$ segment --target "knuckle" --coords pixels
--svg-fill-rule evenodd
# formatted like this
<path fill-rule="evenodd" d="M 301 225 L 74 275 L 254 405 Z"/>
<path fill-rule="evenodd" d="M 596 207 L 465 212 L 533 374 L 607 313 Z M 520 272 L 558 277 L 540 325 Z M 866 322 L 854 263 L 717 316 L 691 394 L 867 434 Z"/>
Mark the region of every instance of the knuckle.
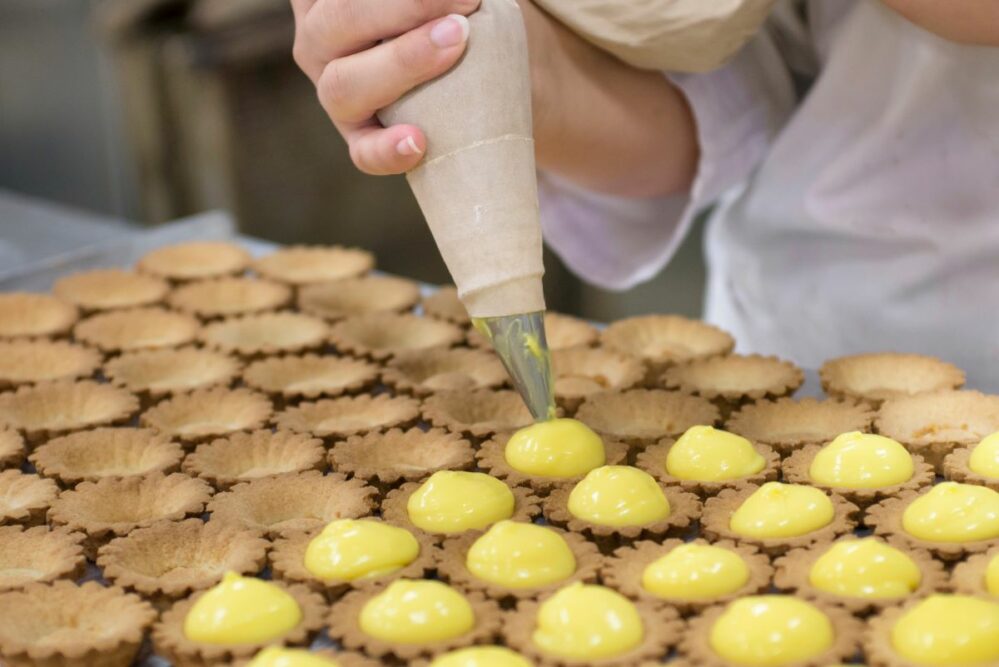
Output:
<path fill-rule="evenodd" d="M 296 38 L 292 50 L 292 57 L 297 66 L 304 71 L 306 69 L 310 59 L 310 55 L 309 51 L 301 38 Z"/>
<path fill-rule="evenodd" d="M 337 61 L 333 61 L 327 65 L 319 79 L 317 89 L 320 101 L 329 114 L 336 120 L 343 116 L 349 104 L 351 98 L 350 83 L 343 69 Z"/>

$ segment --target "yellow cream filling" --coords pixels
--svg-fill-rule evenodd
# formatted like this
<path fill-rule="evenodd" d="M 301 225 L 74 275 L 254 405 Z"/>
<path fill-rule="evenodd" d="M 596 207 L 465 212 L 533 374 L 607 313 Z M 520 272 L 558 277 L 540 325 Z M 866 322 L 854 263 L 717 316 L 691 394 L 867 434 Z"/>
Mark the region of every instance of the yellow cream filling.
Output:
<path fill-rule="evenodd" d="M 304 564 L 307 570 L 317 578 L 350 581 L 387 574 L 407 566 L 418 557 L 420 550 L 419 542 L 409 531 L 374 520 L 339 519 L 330 523 L 309 544 L 304 555 Z"/>
<path fill-rule="evenodd" d="M 730 528 L 739 535 L 757 538 L 780 538 L 800 536 L 817 530 L 829 524 L 834 518 L 834 507 L 827 495 L 818 489 L 802 485 L 768 482 L 756 490 L 736 509 L 730 520 Z"/>
<path fill-rule="evenodd" d="M 499 521 L 471 545 L 466 557 L 466 568 L 477 578 L 510 588 L 536 588 L 565 580 L 575 572 L 576 562 L 574 555 L 563 537 L 553 530 L 539 525 L 509 521 Z"/>
<path fill-rule="evenodd" d="M 617 592 L 601 586 L 574 583 L 562 589 L 542 603 L 538 611 L 537 626 L 532 637 L 534 643 L 545 652 L 558 656 L 581 660 L 606 658 L 624 654 L 643 642 L 644 632 L 643 624 L 636 608 L 629 600 Z"/>
<path fill-rule="evenodd" d="M 999 555 L 994 555 L 986 566 L 985 579 L 985 588 L 991 595 L 999 597 Z"/>
<path fill-rule="evenodd" d="M 593 470 L 577 483 L 569 495 L 568 508 L 573 516 L 591 523 L 617 527 L 649 524 L 667 518 L 670 513 L 670 505 L 661 487 L 653 477 L 644 471 L 628 466 L 603 466 Z"/>
<path fill-rule="evenodd" d="M 748 566 L 739 554 L 731 550 L 710 545 L 689 543 L 678 546 L 645 567 L 642 579 L 642 587 L 656 596 L 667 599 L 698 600 L 709 600 L 734 593 L 747 583 L 750 574 Z"/>
<path fill-rule="evenodd" d="M 554 419 L 537 423 L 519 430 L 508 440 L 505 449 L 505 459 L 512 468 L 528 475 L 552 478 L 565 478 L 583 475 L 606 462 L 603 442 L 599 436 L 583 423 L 573 419 Z"/>
<path fill-rule="evenodd" d="M 408 515 L 413 524 L 426 531 L 438 533 L 455 533 L 484 528 L 497 521 L 510 518 L 514 514 L 515 498 L 509 487 L 501 481 L 483 473 L 459 471 L 439 471 L 430 476 L 410 497 L 407 503 Z"/>
<path fill-rule="evenodd" d="M 495 646 L 484 646 L 461 649 L 447 653 L 437 658 L 431 663 L 429 667 L 532 667 L 531 662 L 508 648 Z"/>
<path fill-rule="evenodd" d="M 903 514 L 902 521 L 905 531 L 920 539 L 933 542 L 958 542 L 987 540 L 999 537 L 999 492 L 984 487 L 952 482 L 942 482 L 911 502 Z"/>
<path fill-rule="evenodd" d="M 820 655 L 834 644 L 834 630 L 828 617 L 813 605 L 791 597 L 775 595 L 764 595 L 741 598 L 729 604 L 710 629 L 709 640 L 712 650 L 724 659 L 736 664 L 757 667 L 774 667 L 808 661 Z"/>
<path fill-rule="evenodd" d="M 968 596 L 936 594 L 927 598 L 902 615 L 891 630 L 891 643 L 900 656 L 918 664 L 949 666 L 994 664 L 999 658 L 999 603 Z"/>
<path fill-rule="evenodd" d="M 474 627 L 475 617 L 472 608 L 463 595 L 439 581 L 427 580 L 397 580 L 367 602 L 361 610 L 359 621 L 361 630 L 368 635 L 385 641 L 403 644 L 424 644 L 451 639 L 467 633 Z"/>
<path fill-rule="evenodd" d="M 977 474 L 987 478 L 999 478 L 999 431 L 988 436 L 975 446 L 970 455 L 968 463 L 969 469 Z"/>
<path fill-rule="evenodd" d="M 842 433 L 817 453 L 809 467 L 809 477 L 814 481 L 825 486 L 856 489 L 880 488 L 904 483 L 913 477 L 914 469 L 911 455 L 900 443 L 884 436 L 854 432 Z"/>
<path fill-rule="evenodd" d="M 679 479 L 705 482 L 716 482 L 746 477 L 762 470 L 766 462 L 763 456 L 758 453 L 749 440 L 738 435 L 708 426 L 692 426 L 671 447 L 666 459 L 666 472 Z"/>
<path fill-rule="evenodd" d="M 223 645 L 262 643 L 281 637 L 293 629 L 302 619 L 301 609 L 293 597 L 276 585 L 260 579 L 240 576 L 234 572 L 227 572 L 220 583 L 207 591 L 196 601 L 187 614 L 184 621 L 184 633 L 188 640 L 201 643 Z"/>
<path fill-rule="evenodd" d="M 319 656 L 305 649 L 289 649 L 272 646 L 263 649 L 248 663 L 246 667 L 339 667 L 339 663 L 335 659 Z"/>
<path fill-rule="evenodd" d="M 820 590 L 840 596 L 857 598 L 882 599 L 900 598 L 909 595 L 919 587 L 922 576 L 917 564 L 905 553 L 876 539 L 865 538 L 836 542 L 813 563 L 809 576 L 810 584 Z"/>

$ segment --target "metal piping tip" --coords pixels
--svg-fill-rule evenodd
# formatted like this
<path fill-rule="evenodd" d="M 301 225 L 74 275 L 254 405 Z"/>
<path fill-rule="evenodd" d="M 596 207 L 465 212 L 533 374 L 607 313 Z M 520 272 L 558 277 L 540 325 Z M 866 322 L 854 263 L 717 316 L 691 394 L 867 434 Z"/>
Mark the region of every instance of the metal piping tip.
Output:
<path fill-rule="evenodd" d="M 473 323 L 478 330 L 489 339 L 507 370 L 514 384 L 536 421 L 543 421 L 556 417 L 550 355 L 545 335 L 544 313 L 540 311 L 526 314 L 473 319 Z"/>

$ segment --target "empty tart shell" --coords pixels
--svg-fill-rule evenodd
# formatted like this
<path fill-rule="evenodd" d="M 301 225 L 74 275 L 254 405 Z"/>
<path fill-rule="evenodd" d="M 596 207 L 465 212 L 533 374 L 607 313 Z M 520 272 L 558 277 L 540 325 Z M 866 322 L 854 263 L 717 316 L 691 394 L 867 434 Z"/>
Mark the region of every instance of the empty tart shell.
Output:
<path fill-rule="evenodd" d="M 138 398 L 126 391 L 107 384 L 101 384 L 91 381 L 58 381 L 22 387 L 14 392 L 0 394 L 0 424 L 4 423 L 21 431 L 29 443 L 36 443 L 71 431 L 127 422 L 139 408 Z"/>
<path fill-rule="evenodd" d="M 422 410 L 424 419 L 437 427 L 479 439 L 486 438 L 497 433 L 514 431 L 533 423 L 533 417 L 517 392 L 509 391 L 476 390 L 474 391 L 451 391 L 435 393 L 424 401 Z"/>
<path fill-rule="evenodd" d="M 503 638 L 509 647 L 527 657 L 538 667 L 575 667 L 579 666 L 612 667 L 625 667 L 661 661 L 681 639 L 684 627 L 675 610 L 661 605 L 654 605 L 644 602 L 634 603 L 643 623 L 643 636 L 640 644 L 626 653 L 616 656 L 601 658 L 574 659 L 547 653 L 533 642 L 533 637 L 536 627 L 536 619 L 540 606 L 546 601 L 522 600 L 517 603 L 515 613 L 508 615 L 503 626 Z"/>
<path fill-rule="evenodd" d="M 557 350 L 552 353 L 552 371 L 554 375 L 554 391 L 556 400 L 561 407 L 570 413 L 574 413 L 582 402 L 591 395 L 607 391 L 620 391 L 632 388 L 641 383 L 645 375 L 645 369 L 642 363 L 633 357 L 610 350 L 601 348 L 576 347 L 567 349 Z"/>
<path fill-rule="evenodd" d="M 188 283 L 177 288 L 170 295 L 168 301 L 172 308 L 198 316 L 205 319 L 276 310 L 285 306 L 291 301 L 292 294 L 291 288 L 271 281 L 248 278 L 228 277 Z"/>
<path fill-rule="evenodd" d="M 162 522 L 132 531 L 126 536 L 115 539 L 100 549 L 97 562 L 105 577 L 114 584 L 139 595 L 161 610 L 193 592 L 203 590 L 217 584 L 227 570 L 246 575 L 259 573 L 265 565 L 269 543 L 256 532 L 194 518 L 176 522 Z"/>
<path fill-rule="evenodd" d="M 512 467 L 505 458 L 505 448 L 512 434 L 502 433 L 482 443 L 476 452 L 478 467 L 482 470 L 512 486 L 524 485 L 529 487 L 540 496 L 545 496 L 555 488 L 561 486 L 572 486 L 583 478 L 586 473 L 570 477 L 544 477 L 527 474 Z M 605 465 L 622 465 L 627 463 L 629 447 L 623 443 L 612 441 L 604 441 Z"/>
<path fill-rule="evenodd" d="M 238 432 L 260 429 L 272 414 L 272 404 L 264 395 L 245 389 L 214 388 L 194 391 L 165 400 L 143 413 L 141 417 L 142 424 L 187 443 L 196 443 Z"/>
<path fill-rule="evenodd" d="M 969 468 L 971 454 L 976 445 L 967 445 L 955 449 L 944 458 L 943 471 L 944 477 L 948 480 L 988 487 L 999 492 L 999 477 L 988 477 Z M 0 441 L 2 441 L 2 432 L 0 432 Z M 0 444 L 0 450 L 2 450 L 2 444 Z"/>
<path fill-rule="evenodd" d="M 113 384 L 123 387 L 142 396 L 148 402 L 164 397 L 195 390 L 218 386 L 227 386 L 238 376 L 242 366 L 237 359 L 217 352 L 191 347 L 172 349 L 148 350 L 122 354 L 108 361 L 104 367 L 104 373 Z"/>
<path fill-rule="evenodd" d="M 677 392 L 643 389 L 634 389 L 621 392 L 609 392 L 593 395 L 586 399 L 576 412 L 576 418 L 607 438 L 621 440 L 631 445 L 642 446 L 654 443 L 665 437 L 677 437 L 693 425 L 713 425 L 719 421 L 719 410 L 706 399 Z"/>
<path fill-rule="evenodd" d="M 277 427 L 300 433 L 309 433 L 318 437 L 336 440 L 358 434 L 398 427 L 403 428 L 415 423 L 420 413 L 420 404 L 418 400 L 408 397 L 381 394 L 376 396 L 368 395 L 351 396 L 301 403 L 297 406 L 287 408 L 275 416 L 274 421 Z"/>
<path fill-rule="evenodd" d="M 49 336 L 59 336 L 67 333 L 79 317 L 78 309 L 73 305 L 49 295 L 23 292 L 0 293 L 0 339 L 11 338 Z"/>
<path fill-rule="evenodd" d="M 161 302 L 169 291 L 168 283 L 156 277 L 118 269 L 99 269 L 70 275 L 56 281 L 53 286 L 54 295 L 87 311 L 106 310 L 152 305 Z"/>
<path fill-rule="evenodd" d="M 138 653 L 146 631 L 155 619 L 156 613 L 149 604 L 117 587 L 105 587 L 94 581 L 78 584 L 65 580 L 47 584 L 31 584 L 20 590 L 0 594 L 0 657 L 6 667 L 126 667 L 132 664 Z"/>
<path fill-rule="evenodd" d="M 137 264 L 137 269 L 142 272 L 179 282 L 238 274 L 243 272 L 252 260 L 249 253 L 237 245 L 223 242 L 201 241 L 172 245 L 153 250 L 142 257 Z"/>
<path fill-rule="evenodd" d="M 254 362 L 247 367 L 243 375 L 244 382 L 249 386 L 284 402 L 296 399 L 315 399 L 319 397 L 335 397 L 347 394 L 354 394 L 372 388 L 379 377 L 379 368 L 373 364 L 357 359 L 327 355 L 311 355 L 272 357 Z"/>
<path fill-rule="evenodd" d="M 586 540 L 584 536 L 549 526 L 550 530 L 557 532 L 564 540 L 575 558 L 576 566 L 575 571 L 566 579 L 539 587 L 511 588 L 479 578 L 469 571 L 466 564 L 468 551 L 482 535 L 481 530 L 446 539 L 443 544 L 438 569 L 439 577 L 459 590 L 480 592 L 501 604 L 521 599 L 533 599 L 554 592 L 564 586 L 574 582 L 595 583 L 604 560 L 596 545 Z"/>
<path fill-rule="evenodd" d="M 287 312 L 277 312 L 253 315 L 237 316 L 209 324 L 199 333 L 199 338 L 207 347 L 225 352 L 238 354 L 245 357 L 253 357 L 287 353 L 297 353 L 322 348 L 325 342 L 329 327 L 322 320 L 303 314 Z"/>
<path fill-rule="evenodd" d="M 335 281 L 364 275 L 374 268 L 375 260 L 371 253 L 360 249 L 340 246 L 292 246 L 283 248 L 256 260 L 252 267 L 255 272 L 265 277 L 276 281 L 293 285 L 305 285 Z"/>
<path fill-rule="evenodd" d="M 182 447 L 167 437 L 152 430 L 127 427 L 115 428 L 102 428 L 74 433 L 50 440 L 31 453 L 30 459 L 40 474 L 57 480 L 66 487 L 85 481 L 96 481 L 105 477 L 121 477 L 140 476 L 155 472 L 168 473 L 177 471 L 184 456 Z"/>
<path fill-rule="evenodd" d="M 888 353 L 876 353 L 840 357 L 826 361 L 818 371 L 823 388 L 829 396 L 865 401 L 877 408 L 883 401 L 928 392 L 957 389 L 964 385 L 965 373 L 957 367 L 934 357 L 916 354 Z"/>
<path fill-rule="evenodd" d="M 986 587 L 986 570 L 995 558 L 999 558 L 999 544 L 983 553 L 976 554 L 964 561 L 957 564 L 952 573 L 950 582 L 953 589 L 959 594 L 986 596 L 992 595 Z"/>
<path fill-rule="evenodd" d="M 851 401 L 783 398 L 775 401 L 764 401 L 744 406 L 726 422 L 726 429 L 752 441 L 770 445 L 784 456 L 808 444 L 826 444 L 842 433 L 854 431 L 870 432 L 875 413 L 867 406 Z"/>
<path fill-rule="evenodd" d="M 24 440 L 16 430 L 10 427 L 0 425 L 0 469 L 9 468 L 17 468 L 21 465 L 25 458 L 26 453 Z"/>
<path fill-rule="evenodd" d="M 599 337 L 599 331 L 591 324 L 582 319 L 567 315 L 548 311 L 544 316 L 546 342 L 549 350 L 553 351 L 594 345 Z M 491 349 L 491 344 L 487 338 L 475 329 L 470 329 L 467 335 L 467 341 L 471 346 Z"/>
<path fill-rule="evenodd" d="M 28 526 L 38 525 L 45 522 L 47 512 L 58 496 L 58 487 L 54 482 L 34 474 L 27 474 L 15 469 L 0 471 L 0 525 L 11 524 L 20 524 Z"/>
<path fill-rule="evenodd" d="M 419 545 L 419 553 L 414 560 L 402 568 L 374 576 L 352 580 L 322 579 L 315 576 L 305 567 L 304 559 L 307 548 L 313 539 L 322 531 L 324 527 L 317 527 L 308 531 L 292 533 L 275 541 L 270 554 L 271 570 L 274 578 L 290 583 L 303 584 L 322 594 L 331 602 L 339 598 L 345 592 L 352 589 L 378 587 L 396 579 L 406 578 L 421 579 L 436 569 L 438 562 L 438 551 L 433 541 L 424 534 L 412 533 Z"/>
<path fill-rule="evenodd" d="M 383 382 L 398 392 L 424 397 L 440 391 L 465 391 L 479 389 L 497 389 L 507 382 L 507 372 L 496 355 L 488 351 L 463 348 L 447 348 L 404 352 L 398 354 L 387 363 L 382 373 Z"/>
<path fill-rule="evenodd" d="M 83 482 L 72 490 L 63 492 L 50 508 L 49 519 L 53 525 L 62 525 L 86 533 L 85 552 L 92 559 L 98 548 L 115 537 L 129 534 L 132 530 L 164 521 L 179 521 L 188 516 L 200 514 L 211 494 L 211 488 L 203 481 L 180 474 L 164 475 L 160 473 L 153 473 L 142 477 L 104 478 L 96 482 Z"/>
<path fill-rule="evenodd" d="M 86 564 L 81 543 L 84 538 L 83 534 L 61 528 L 53 529 L 46 526 L 37 526 L 30 528 L 15 526 L 0 526 L 0 592 L 22 588 L 30 583 L 45 583 L 59 579 L 76 580 L 83 576 Z"/>
<path fill-rule="evenodd" d="M 702 498 L 714 495 L 723 489 L 737 487 L 746 484 L 761 484 L 765 482 L 777 480 L 781 469 L 780 455 L 770 446 L 757 443 L 753 443 L 754 450 L 765 459 L 764 467 L 758 472 L 747 476 L 721 481 L 699 481 L 676 478 L 667 471 L 666 460 L 675 442 L 672 438 L 667 438 L 638 452 L 635 465 L 663 483 L 678 486 L 683 489 L 697 494 Z"/>
<path fill-rule="evenodd" d="M 404 312 L 412 310 L 420 298 L 419 286 L 414 281 L 388 276 L 367 276 L 305 286 L 300 289 L 297 301 L 300 310 L 311 315 L 333 321 L 352 316 L 383 312 Z"/>
<path fill-rule="evenodd" d="M 260 531 L 272 538 L 286 536 L 323 527 L 332 520 L 344 518 L 359 518 L 370 515 L 375 509 L 376 490 L 357 479 L 348 480 L 341 474 L 322 475 L 317 470 L 278 477 L 267 477 L 236 485 L 226 492 L 216 495 L 208 505 L 214 521 Z"/>
<path fill-rule="evenodd" d="M 322 597 L 304 586 L 288 585 L 274 580 L 273 585 L 279 586 L 295 600 L 301 611 L 302 617 L 298 624 L 282 636 L 260 643 L 227 645 L 201 643 L 188 639 L 184 631 L 184 624 L 188 613 L 204 592 L 200 591 L 188 598 L 178 602 L 165 612 L 152 630 L 152 642 L 156 654 L 167 659 L 175 667 L 212 667 L 232 664 L 236 660 L 249 658 L 268 645 L 307 648 L 323 626 L 327 609 Z"/>
<path fill-rule="evenodd" d="M 776 572 L 774 583 L 777 588 L 799 597 L 843 608 L 856 615 L 861 615 L 887 607 L 896 606 L 910 599 L 922 597 L 947 588 L 947 577 L 942 564 L 934 559 L 929 552 L 919 549 L 912 549 L 897 539 L 885 540 L 875 537 L 908 555 L 920 570 L 921 580 L 915 591 L 901 598 L 868 598 L 840 596 L 814 587 L 810 581 L 811 570 L 816 561 L 828 551 L 836 542 L 824 541 L 807 548 L 792 550 L 775 561 Z M 854 540 L 854 536 L 845 536 L 836 541 Z"/>
<path fill-rule="evenodd" d="M 466 646 L 493 643 L 498 637 L 504 617 L 497 604 L 479 593 L 463 593 L 474 613 L 474 624 L 471 630 L 457 637 L 440 641 L 418 644 L 391 643 L 368 635 L 360 627 L 359 617 L 365 605 L 374 597 L 383 591 L 379 588 L 371 587 L 350 592 L 334 605 L 327 620 L 329 637 L 348 649 L 360 651 L 371 657 L 381 659 L 384 664 L 399 664 L 423 657 L 430 657 Z"/>
<path fill-rule="evenodd" d="M 664 605 L 676 608 L 683 616 L 697 613 L 710 606 L 726 603 L 740 597 L 757 594 L 769 589 L 774 571 L 769 558 L 752 545 L 740 544 L 730 540 L 709 541 L 699 538 L 690 542 L 680 539 L 668 539 L 661 542 L 643 541 L 619 548 L 606 558 L 601 568 L 601 576 L 605 585 L 632 599 L 655 605 Z M 749 574 L 746 582 L 734 592 L 711 599 L 663 598 L 651 592 L 642 585 L 644 574 L 647 567 L 679 546 L 688 543 L 725 549 L 738 555 L 745 564 Z"/>
<path fill-rule="evenodd" d="M 758 538 L 740 535 L 730 528 L 731 515 L 741 506 L 743 502 L 760 487 L 756 485 L 746 485 L 739 488 L 725 489 L 705 502 L 701 520 L 701 534 L 711 540 L 726 539 L 755 546 L 770 556 L 779 556 L 795 548 L 805 548 L 823 541 L 830 541 L 842 535 L 850 533 L 857 527 L 856 516 L 859 512 L 859 507 L 836 495 L 828 495 L 834 509 L 834 515 L 830 522 L 816 530 L 798 536 L 774 538 Z"/>
<path fill-rule="evenodd" d="M 602 346 L 643 359 L 649 371 L 649 379 L 656 380 L 666 368 L 676 363 L 728 354 L 733 350 L 735 342 L 730 334 L 705 322 L 674 315 L 648 315 L 623 319 L 613 323 L 603 330 L 599 339 Z"/>
<path fill-rule="evenodd" d="M 225 490 L 238 483 L 265 477 L 325 468 L 326 451 L 321 440 L 306 435 L 279 431 L 262 430 L 249 433 L 236 433 L 200 446 L 185 459 L 183 466 L 184 472 L 204 479 L 218 490 Z"/>
<path fill-rule="evenodd" d="M 330 330 L 330 340 L 337 350 L 346 354 L 378 360 L 386 360 L 401 352 L 413 350 L 426 350 L 439 347 L 451 347 L 464 339 L 464 333 L 459 327 L 443 321 L 420 317 L 410 314 L 372 313 L 347 318 L 333 325 Z"/>
<path fill-rule="evenodd" d="M 0 389 L 41 382 L 60 380 L 69 380 L 91 376 L 100 365 L 102 358 L 101 354 L 95 350 L 83 346 L 61 341 L 40 340 L 27 340 L 0 341 Z"/>
<path fill-rule="evenodd" d="M 882 404 L 876 419 L 877 431 L 902 443 L 913 453 L 919 454 L 939 472 L 943 472 L 943 459 L 958 446 L 975 444 L 986 436 L 999 430 L 999 396 L 985 394 L 975 391 L 945 391 L 920 394 L 909 397 L 889 400 Z"/>
<path fill-rule="evenodd" d="M 903 483 L 884 487 L 868 488 L 832 487 L 813 480 L 810 475 L 810 467 L 816 455 L 821 451 L 822 447 L 817 445 L 807 445 L 791 454 L 782 464 L 783 477 L 788 482 L 810 485 L 843 497 L 863 509 L 885 498 L 894 497 L 903 491 L 920 489 L 933 484 L 935 477 L 933 467 L 924 461 L 922 457 L 916 454 L 911 455 L 914 470 L 912 476 Z"/>
<path fill-rule="evenodd" d="M 371 433 L 361 436 L 351 436 L 347 440 L 336 443 L 330 451 L 329 459 L 333 469 L 373 484 L 381 489 L 386 490 L 405 481 L 415 481 L 441 470 L 467 470 L 472 468 L 475 460 L 475 454 L 470 442 L 453 433 L 440 429 L 423 430 L 418 427 L 407 430 L 393 429 L 383 433 Z"/>
<path fill-rule="evenodd" d="M 177 347 L 193 341 L 199 329 L 199 323 L 194 317 L 157 307 L 145 307 L 102 312 L 82 320 L 74 327 L 73 335 L 77 340 L 98 348 L 107 353 L 112 353 L 139 350 Z"/>
<path fill-rule="evenodd" d="M 468 327 L 471 323 L 471 319 L 464 305 L 459 298 L 456 286 L 442 286 L 429 295 L 423 298 L 421 302 L 422 311 L 426 316 L 450 322 L 463 327 Z"/>

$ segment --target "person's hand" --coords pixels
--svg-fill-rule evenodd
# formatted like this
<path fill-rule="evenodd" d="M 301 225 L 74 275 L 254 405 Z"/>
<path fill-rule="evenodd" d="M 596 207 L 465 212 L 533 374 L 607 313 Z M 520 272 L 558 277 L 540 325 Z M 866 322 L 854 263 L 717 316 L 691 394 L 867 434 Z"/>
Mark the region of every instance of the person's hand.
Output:
<path fill-rule="evenodd" d="M 320 102 L 348 144 L 352 161 L 363 172 L 375 175 L 398 174 L 412 169 L 421 159 L 426 147 L 426 136 L 413 124 L 382 127 L 375 115 L 378 110 L 391 104 L 417 85 L 441 75 L 455 64 L 465 49 L 469 28 L 466 16 L 477 10 L 479 0 L 291 0 L 295 16 L 296 30 L 293 54 L 296 62 L 316 86 Z"/>

